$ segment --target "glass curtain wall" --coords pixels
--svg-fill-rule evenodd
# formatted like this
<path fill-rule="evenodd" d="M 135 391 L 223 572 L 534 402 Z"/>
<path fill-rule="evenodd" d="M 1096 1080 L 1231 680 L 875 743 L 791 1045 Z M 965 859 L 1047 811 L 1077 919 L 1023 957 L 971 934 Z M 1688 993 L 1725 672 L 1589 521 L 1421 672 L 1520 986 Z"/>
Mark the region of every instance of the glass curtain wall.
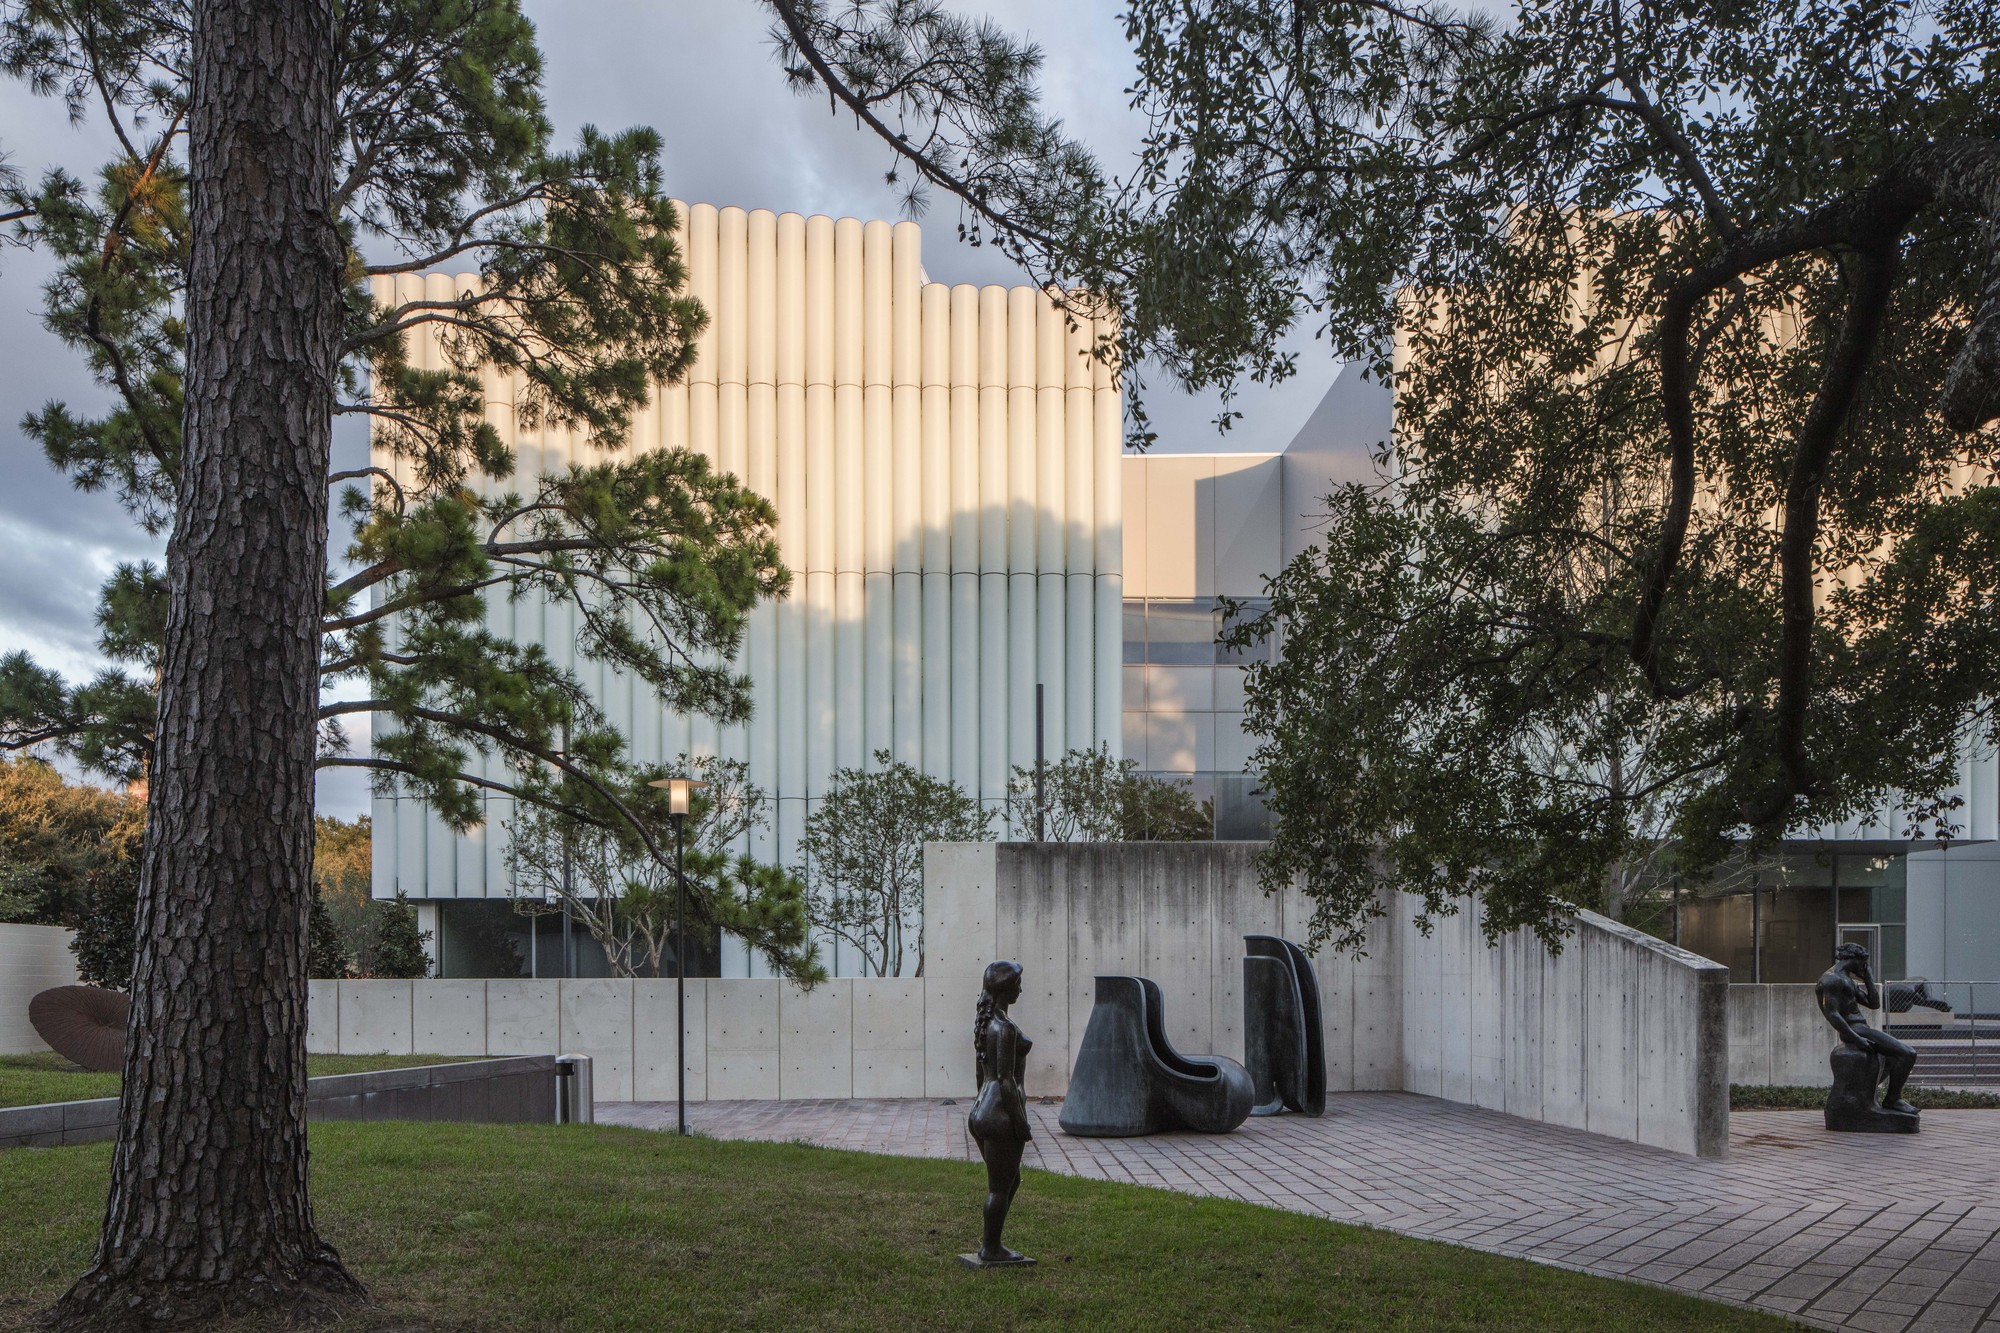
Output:
<path fill-rule="evenodd" d="M 1132 599 L 1124 602 L 1124 751 L 1141 772 L 1189 784 L 1196 799 L 1214 801 L 1216 838 L 1257 840 L 1269 836 L 1269 817 L 1247 765 L 1255 741 L 1242 731 L 1244 666 L 1268 658 L 1273 648 L 1267 640 L 1246 650 L 1223 648 L 1216 639 L 1230 622 L 1216 599 Z M 1264 604 L 1243 600 L 1243 616 L 1260 615 Z"/>
<path fill-rule="evenodd" d="M 530 916 L 517 910 L 510 899 L 466 899 L 438 903 L 438 977 L 450 979 L 491 978 L 600 978 L 612 975 L 605 949 L 579 924 L 573 922 L 569 934 L 569 959 L 565 966 L 562 913 L 553 909 Z M 690 976 L 720 976 L 720 939 L 716 931 L 690 927 Z M 659 973 L 664 976 L 676 975 L 670 941 Z"/>
<path fill-rule="evenodd" d="M 1787 849 L 1782 855 L 1725 866 L 1708 884 L 1678 893 L 1677 943 L 1731 969 L 1732 982 L 1811 983 L 1827 970 L 1836 944 L 1851 939 L 1870 947 L 1878 979 L 1899 979 L 1906 974 L 1906 866 L 1902 850 L 1855 850 L 1852 845 L 1825 844 Z"/>

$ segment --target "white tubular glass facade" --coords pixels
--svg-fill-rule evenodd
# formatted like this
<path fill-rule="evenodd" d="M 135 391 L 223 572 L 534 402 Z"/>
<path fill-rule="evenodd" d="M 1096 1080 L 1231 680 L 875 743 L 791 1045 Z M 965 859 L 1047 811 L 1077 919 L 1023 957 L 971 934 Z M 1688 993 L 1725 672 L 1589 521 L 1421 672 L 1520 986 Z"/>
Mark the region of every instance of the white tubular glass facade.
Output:
<path fill-rule="evenodd" d="M 686 381 L 657 387 L 624 452 L 678 447 L 697 451 L 775 503 L 781 556 L 794 578 L 789 598 L 756 609 L 737 665 L 754 683 L 754 717 L 731 728 L 665 711 L 645 688 L 576 654 L 574 615 L 563 607 L 489 596 L 489 623 L 576 669 L 643 762 L 689 753 L 741 758 L 774 802 L 772 823 L 744 850 L 789 865 L 807 814 L 837 767 L 868 765 L 879 750 L 959 784 L 1000 812 L 1012 768 L 1033 765 L 1035 685 L 1044 685 L 1048 750 L 1103 743 L 1120 754 L 1122 401 L 1116 381 L 1087 355 L 1099 330 L 1076 327 L 1036 288 L 950 287 L 925 280 L 918 226 L 691 205 L 680 210 L 690 291 L 711 314 Z M 457 836 L 417 800 L 390 795 L 374 799 L 375 893 L 429 901 L 507 897 L 503 847 L 512 801 L 489 794 L 482 826 Z M 489 386 L 490 420 L 518 450 L 518 479 L 603 457 L 569 431 L 521 430 L 510 411 L 514 386 L 498 376 Z M 383 280 L 382 299 L 448 298 L 469 279 L 439 275 Z M 743 950 L 723 947 L 722 972 L 740 975 L 752 966 Z M 417 336 L 410 351 L 417 366 L 437 365 L 436 348 Z"/>

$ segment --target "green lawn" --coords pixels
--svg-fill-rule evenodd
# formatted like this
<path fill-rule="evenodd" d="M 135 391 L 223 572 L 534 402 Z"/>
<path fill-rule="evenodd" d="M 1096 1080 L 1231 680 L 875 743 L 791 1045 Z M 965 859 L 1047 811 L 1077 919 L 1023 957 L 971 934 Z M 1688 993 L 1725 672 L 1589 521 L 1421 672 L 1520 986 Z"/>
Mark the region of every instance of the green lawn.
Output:
<path fill-rule="evenodd" d="M 380 1308 L 333 1327 L 384 1332 L 575 1330 L 1051 1330 L 1398 1329 L 1442 1333 L 1502 1330 L 1780 1330 L 1785 1322 L 1664 1291 L 1229 1202 L 1029 1172 L 1007 1238 L 1042 1263 L 1036 1269 L 973 1273 L 951 1259 L 975 1242 L 984 1169 L 977 1165 L 843 1153 L 797 1145 L 732 1143 L 618 1128 L 334 1123 L 313 1127 L 315 1202 L 323 1230 L 371 1288 Z M 99 1220 L 109 1145 L 0 1153 L 0 1329 L 23 1329 L 88 1261 Z"/>
<path fill-rule="evenodd" d="M 21 1055 L 0 1055 L 0 1108 L 117 1096 L 121 1081 L 120 1074 L 85 1072 L 53 1052 Z M 311 1076 L 343 1074 L 453 1062 L 471 1057 L 450 1057 L 427 1055 L 393 1056 L 312 1055 L 307 1059 Z"/>

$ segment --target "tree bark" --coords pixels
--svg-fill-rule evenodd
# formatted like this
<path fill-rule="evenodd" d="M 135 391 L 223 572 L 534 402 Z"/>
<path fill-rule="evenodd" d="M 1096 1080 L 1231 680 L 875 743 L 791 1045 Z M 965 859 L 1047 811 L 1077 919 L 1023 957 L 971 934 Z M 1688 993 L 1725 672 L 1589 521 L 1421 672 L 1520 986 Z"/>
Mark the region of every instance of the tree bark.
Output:
<path fill-rule="evenodd" d="M 332 0 L 197 0 L 193 6 L 189 160 L 191 220 L 182 500 L 168 552 L 170 596 L 141 883 L 132 1016 L 108 1205 L 95 1261 L 52 1313 L 57 1329 L 194 1327 L 257 1309 L 307 1317 L 358 1302 L 364 1293 L 316 1231 L 309 1201 L 305 1106 L 306 952 L 313 828 L 315 722 L 328 517 L 326 493 L 344 253 L 331 206 L 335 157 L 335 44 Z"/>

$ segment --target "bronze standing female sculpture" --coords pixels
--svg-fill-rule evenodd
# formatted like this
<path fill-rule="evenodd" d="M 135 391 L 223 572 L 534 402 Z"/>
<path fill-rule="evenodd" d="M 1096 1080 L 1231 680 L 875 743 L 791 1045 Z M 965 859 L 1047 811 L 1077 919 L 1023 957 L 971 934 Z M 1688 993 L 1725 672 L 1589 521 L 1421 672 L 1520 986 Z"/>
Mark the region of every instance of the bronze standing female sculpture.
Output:
<path fill-rule="evenodd" d="M 960 1257 L 975 1266 L 1023 1265 L 1035 1262 L 1001 1244 L 1002 1228 L 1019 1184 L 1023 1151 L 1031 1136 L 1023 1087 L 1026 1058 L 1032 1045 L 1006 1013 L 1022 992 L 1022 967 L 1011 961 L 995 961 L 986 968 L 976 1014 L 974 1040 L 979 1091 L 969 1117 L 969 1127 L 988 1169 L 988 1192 L 983 1212 L 984 1228 L 982 1243 L 977 1255 Z"/>

